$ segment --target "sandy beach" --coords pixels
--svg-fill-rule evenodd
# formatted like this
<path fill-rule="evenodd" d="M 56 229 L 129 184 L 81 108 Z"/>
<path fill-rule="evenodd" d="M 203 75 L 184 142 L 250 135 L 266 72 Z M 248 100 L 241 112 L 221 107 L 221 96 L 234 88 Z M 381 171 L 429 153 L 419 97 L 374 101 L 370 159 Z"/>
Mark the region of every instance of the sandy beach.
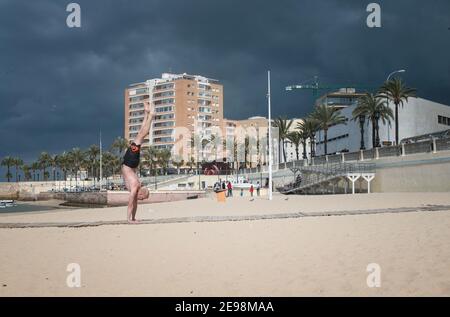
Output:
<path fill-rule="evenodd" d="M 270 202 L 263 198 L 250 199 L 237 197 L 219 205 L 212 197 L 203 199 L 144 205 L 139 205 L 138 218 L 156 222 L 137 225 L 113 224 L 114 221 L 124 220 L 126 207 L 86 209 L 51 210 L 33 213 L 0 214 L 0 250 L 3 258 L 0 264 L 0 296 L 335 296 L 450 296 L 450 195 L 446 193 L 392 193 L 376 194 L 309 196 L 276 196 Z M 79 263 L 81 270 L 81 288 L 69 288 L 65 280 L 69 274 L 66 270 L 69 263 Z M 373 288 L 367 286 L 367 265 L 376 262 L 381 268 L 381 286 Z M 50 224 L 39 228 L 14 228 L 14 224 Z M 52 226 L 59 223 L 85 223 L 79 228 Z M 208 217 L 231 217 L 227 220 L 205 221 Z M 322 213 L 335 211 L 343 215 L 324 216 Z M 264 219 L 264 215 L 271 215 L 271 219 Z"/>

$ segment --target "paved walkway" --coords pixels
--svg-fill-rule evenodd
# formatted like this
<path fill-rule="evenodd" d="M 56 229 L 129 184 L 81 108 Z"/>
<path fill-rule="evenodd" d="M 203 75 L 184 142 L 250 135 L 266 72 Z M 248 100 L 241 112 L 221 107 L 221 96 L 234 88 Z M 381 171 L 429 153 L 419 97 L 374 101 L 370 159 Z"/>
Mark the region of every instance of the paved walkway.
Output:
<path fill-rule="evenodd" d="M 273 219 L 283 219 L 309 217 L 345 216 L 354 215 L 376 214 L 389 213 L 422 212 L 450 211 L 450 205 L 428 205 L 421 207 L 374 209 L 342 211 L 308 212 L 286 213 L 280 213 L 256 215 L 236 216 L 204 216 L 188 217 L 149 219 L 145 219 L 134 225 L 145 224 L 183 223 L 200 222 L 212 222 L 235 221 L 249 221 Z M 0 228 L 35 228 L 58 227 L 70 228 L 91 227 L 106 225 L 120 225 L 129 224 L 125 221 L 117 220 L 119 221 L 104 221 L 82 222 L 58 222 L 12 223 L 0 223 Z"/>

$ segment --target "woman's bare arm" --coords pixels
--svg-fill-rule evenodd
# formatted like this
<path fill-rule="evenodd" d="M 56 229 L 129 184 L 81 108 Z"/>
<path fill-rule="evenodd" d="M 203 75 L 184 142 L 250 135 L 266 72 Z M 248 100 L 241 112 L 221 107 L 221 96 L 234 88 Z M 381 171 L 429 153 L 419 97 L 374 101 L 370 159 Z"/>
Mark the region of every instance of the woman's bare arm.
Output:
<path fill-rule="evenodd" d="M 135 144 L 138 145 L 142 144 L 145 138 L 149 132 L 151 120 L 150 111 L 150 106 L 148 102 L 144 102 L 144 110 L 145 112 L 144 117 L 141 128 L 140 129 L 137 136 L 134 141 Z"/>

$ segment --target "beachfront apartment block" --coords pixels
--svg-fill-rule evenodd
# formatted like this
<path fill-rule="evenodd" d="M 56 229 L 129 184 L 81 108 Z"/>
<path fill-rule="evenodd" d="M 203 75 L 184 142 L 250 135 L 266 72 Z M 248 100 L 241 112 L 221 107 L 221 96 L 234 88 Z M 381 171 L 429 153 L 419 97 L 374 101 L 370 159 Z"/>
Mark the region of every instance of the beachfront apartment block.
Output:
<path fill-rule="evenodd" d="M 409 138 L 425 134 L 430 134 L 443 131 L 450 129 L 450 106 L 417 97 L 410 97 L 404 105 L 399 107 L 399 141 Z M 321 104 L 325 104 L 331 107 L 337 107 L 346 120 L 345 124 L 340 124 L 329 127 L 327 139 L 327 150 L 328 154 L 350 151 L 351 152 L 359 151 L 361 147 L 361 128 L 359 120 L 352 120 L 352 113 L 358 104 L 358 98 L 363 94 L 353 91 L 342 90 L 329 93 L 317 99 L 316 105 Z M 379 121 L 379 137 L 381 147 L 395 144 L 395 121 L 392 119 L 390 124 Z M 369 149 L 373 148 L 372 135 L 372 123 L 366 119 L 363 125 L 364 131 L 364 145 L 365 149 Z M 316 155 L 324 155 L 324 133 L 320 130 L 316 135 Z M 391 100 L 388 105 L 395 113 L 395 106 Z"/>
<path fill-rule="evenodd" d="M 179 151 L 183 151 L 182 147 L 190 148 L 192 135 L 202 138 L 207 137 L 214 133 L 214 129 L 223 129 L 223 85 L 217 80 L 197 75 L 163 73 L 161 77 L 130 85 L 125 91 L 125 122 L 124 137 L 129 140 L 135 138 L 141 126 L 144 116 L 144 102 L 148 101 L 151 106 L 152 121 L 148 138 L 144 142 L 143 147 L 153 146 L 158 149 L 170 149 L 173 155 L 177 155 Z M 175 148 L 175 143 L 180 148 Z"/>

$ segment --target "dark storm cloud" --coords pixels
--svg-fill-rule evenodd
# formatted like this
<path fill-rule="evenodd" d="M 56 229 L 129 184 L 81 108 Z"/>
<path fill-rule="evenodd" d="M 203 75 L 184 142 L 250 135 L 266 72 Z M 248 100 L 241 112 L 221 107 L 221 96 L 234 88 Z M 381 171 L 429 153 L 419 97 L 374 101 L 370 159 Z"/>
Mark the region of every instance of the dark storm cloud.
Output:
<path fill-rule="evenodd" d="M 66 26 L 66 6 L 70 1 L 43 1 L 0 0 L 0 157 L 11 154 L 31 161 L 43 150 L 54 153 L 77 146 L 84 147 L 97 142 L 100 127 L 107 143 L 123 133 L 123 91 L 129 84 L 158 76 L 167 71 L 199 74 L 222 80 L 225 92 L 225 117 L 240 119 L 255 115 L 266 115 L 266 70 L 271 68 L 274 116 L 300 117 L 310 111 L 313 99 L 310 91 L 284 92 L 284 86 L 305 81 L 317 75 L 323 84 L 357 84 L 378 86 L 393 69 L 406 68 L 405 79 L 409 85 L 418 88 L 420 96 L 450 105 L 450 63 L 448 58 L 450 45 L 450 3 L 446 0 L 438 0 L 428 3 L 421 1 L 378 1 L 382 8 L 382 29 L 369 29 L 366 25 L 366 5 L 373 1 L 308 1 L 238 0 L 105 1 L 78 1 L 82 10 L 82 28 L 73 30 Z"/>

